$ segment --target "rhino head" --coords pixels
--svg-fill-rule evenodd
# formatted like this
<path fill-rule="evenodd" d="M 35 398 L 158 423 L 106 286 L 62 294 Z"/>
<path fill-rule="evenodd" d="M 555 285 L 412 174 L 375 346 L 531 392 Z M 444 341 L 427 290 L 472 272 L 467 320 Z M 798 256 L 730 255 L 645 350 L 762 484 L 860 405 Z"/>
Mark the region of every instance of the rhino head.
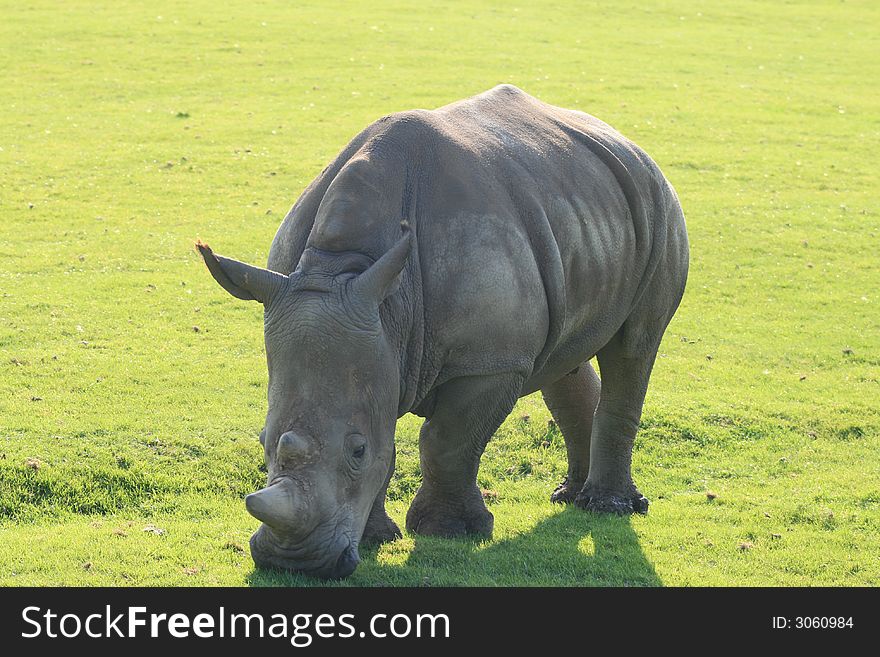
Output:
<path fill-rule="evenodd" d="M 332 579 L 350 576 L 359 562 L 358 546 L 374 502 L 387 485 L 394 463 L 394 432 L 398 409 L 400 370 L 399 357 L 380 320 L 379 306 L 395 289 L 411 248 L 410 234 L 404 226 L 404 237 L 366 270 L 316 274 L 299 270 L 286 275 L 216 255 L 204 242 L 196 245 L 216 281 L 236 298 L 259 301 L 264 307 L 264 334 L 269 376 L 267 417 L 261 437 L 267 469 L 267 487 L 246 497 L 247 511 L 263 523 L 250 540 L 252 557 L 257 565 L 287 569 Z"/>

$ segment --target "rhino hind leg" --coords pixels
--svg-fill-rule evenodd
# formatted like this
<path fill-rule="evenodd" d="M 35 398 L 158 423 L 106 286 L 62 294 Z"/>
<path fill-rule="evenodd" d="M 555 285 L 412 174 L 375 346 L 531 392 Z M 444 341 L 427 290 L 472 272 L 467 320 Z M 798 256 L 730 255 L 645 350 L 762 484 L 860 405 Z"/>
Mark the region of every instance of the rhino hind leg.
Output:
<path fill-rule="evenodd" d="M 590 467 L 587 479 L 574 502 L 580 507 L 596 512 L 624 514 L 647 513 L 648 501 L 635 486 L 631 474 L 632 449 L 641 418 L 642 410 L 650 376 L 663 335 L 683 296 L 688 273 L 688 245 L 683 213 L 670 186 L 668 200 L 668 215 L 654 226 L 662 228 L 665 222 L 666 234 L 654 233 L 659 238 L 652 249 L 657 249 L 656 268 L 629 316 L 610 342 L 597 352 L 597 357 L 601 374 L 601 396 L 593 421 L 590 445 Z"/>
<path fill-rule="evenodd" d="M 551 496 L 551 501 L 555 503 L 573 503 L 584 484 L 589 472 L 591 435 L 594 415 L 599 402 L 601 385 L 598 377 L 591 364 L 587 361 L 552 384 L 542 389 L 544 400 L 564 438 L 568 460 L 568 470 L 566 478 L 555 490 Z"/>
<path fill-rule="evenodd" d="M 590 467 L 587 479 L 575 500 L 577 506 L 595 512 L 620 514 L 647 513 L 648 501 L 635 486 L 631 474 L 632 449 L 639 424 L 648 382 L 659 344 L 659 337 L 635 353 L 625 345 L 619 334 L 598 353 L 602 391 L 592 426 L 590 452 Z"/>
<path fill-rule="evenodd" d="M 407 513 L 406 526 L 408 531 L 415 534 L 447 537 L 470 536 L 491 537 L 495 519 L 486 507 L 476 481 L 480 458 L 488 441 L 513 408 L 519 396 L 524 378 L 520 375 L 505 374 L 501 375 L 457 378 L 444 384 L 437 392 L 437 401 L 431 414 L 422 426 L 420 434 L 420 455 L 422 483 Z"/>

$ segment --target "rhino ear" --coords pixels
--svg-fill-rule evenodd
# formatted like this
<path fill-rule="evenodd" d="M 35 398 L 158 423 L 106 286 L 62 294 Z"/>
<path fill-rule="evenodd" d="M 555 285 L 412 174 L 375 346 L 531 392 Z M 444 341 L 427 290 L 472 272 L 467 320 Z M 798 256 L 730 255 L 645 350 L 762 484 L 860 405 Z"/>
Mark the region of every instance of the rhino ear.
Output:
<path fill-rule="evenodd" d="M 196 247 L 203 258 L 210 272 L 216 281 L 233 296 L 245 300 L 255 300 L 266 305 L 286 283 L 289 277 L 266 269 L 249 265 L 238 261 L 214 254 L 210 247 L 204 243 L 198 240 Z"/>
<path fill-rule="evenodd" d="M 412 234 L 408 224 L 405 220 L 400 224 L 404 234 L 393 247 L 353 282 L 353 288 L 360 297 L 373 300 L 377 305 L 396 290 L 399 284 L 399 275 L 402 271 L 409 257 L 412 247 Z"/>

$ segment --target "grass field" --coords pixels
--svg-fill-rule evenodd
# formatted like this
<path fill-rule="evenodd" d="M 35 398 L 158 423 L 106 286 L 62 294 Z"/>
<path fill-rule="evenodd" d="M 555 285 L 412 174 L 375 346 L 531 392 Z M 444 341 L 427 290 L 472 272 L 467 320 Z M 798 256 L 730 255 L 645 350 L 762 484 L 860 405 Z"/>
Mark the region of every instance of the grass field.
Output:
<path fill-rule="evenodd" d="M 384 113 L 415 107 L 435 107 L 509 81 L 550 103 L 582 109 L 611 123 L 650 152 L 676 187 L 688 218 L 692 249 L 689 289 L 660 349 L 634 458 L 635 479 L 653 504 L 647 517 L 601 517 L 549 504 L 549 494 L 565 473 L 564 447 L 538 394 L 522 400 L 486 450 L 480 477 L 497 521 L 490 543 L 411 537 L 368 551 L 348 585 L 880 585 L 880 228 L 878 196 L 880 6 L 870 2 L 686 2 L 427 3 L 243 2 L 64 2 L 0 2 L 0 585 L 310 585 L 308 578 L 254 570 L 246 540 L 259 523 L 245 513 L 242 497 L 262 485 L 260 431 L 266 407 L 261 307 L 232 300 L 210 277 L 191 246 L 199 236 L 227 255 L 264 264 L 275 228 L 303 188 L 358 130 Z M 398 425 L 398 471 L 390 490 L 390 510 L 400 524 L 418 483 L 417 418 L 407 415 Z"/>

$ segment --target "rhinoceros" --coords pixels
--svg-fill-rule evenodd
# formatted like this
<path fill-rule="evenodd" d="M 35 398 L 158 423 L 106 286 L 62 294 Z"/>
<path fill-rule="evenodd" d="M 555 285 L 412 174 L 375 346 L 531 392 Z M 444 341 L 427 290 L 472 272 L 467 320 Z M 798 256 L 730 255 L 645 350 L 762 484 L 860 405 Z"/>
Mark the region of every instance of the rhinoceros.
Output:
<path fill-rule="evenodd" d="M 421 484 L 406 514 L 407 531 L 432 536 L 491 535 L 494 520 L 475 481 L 485 445 L 521 396 L 540 391 L 565 440 L 568 473 L 550 499 L 601 513 L 646 513 L 647 502 L 631 478 L 632 449 L 650 376 L 661 338 L 684 293 L 689 260 L 685 221 L 675 190 L 645 152 L 605 123 L 585 113 L 549 105 L 508 84 L 438 109 L 404 111 L 380 118 L 358 134 L 304 191 L 277 230 L 265 269 L 218 255 L 200 241 L 196 244 L 215 280 L 233 296 L 262 303 L 268 374 L 268 412 L 261 436 L 268 475 L 267 487 L 246 497 L 246 509 L 263 523 L 249 542 L 254 563 L 333 579 L 349 576 L 359 563 L 358 545 L 394 540 L 401 532 L 385 510 L 386 491 L 395 466 L 395 421 L 408 412 L 424 418 L 419 437 Z M 596 356 L 602 383 L 589 361 Z"/>

